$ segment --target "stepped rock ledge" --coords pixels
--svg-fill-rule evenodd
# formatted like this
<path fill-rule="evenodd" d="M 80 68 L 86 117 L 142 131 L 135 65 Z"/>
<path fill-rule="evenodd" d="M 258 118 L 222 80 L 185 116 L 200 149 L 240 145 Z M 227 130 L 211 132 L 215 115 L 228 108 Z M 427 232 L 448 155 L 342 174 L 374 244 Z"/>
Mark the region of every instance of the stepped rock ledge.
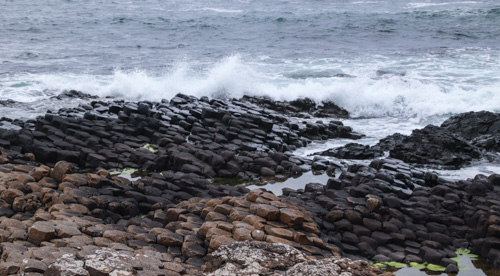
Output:
<path fill-rule="evenodd" d="M 289 102 L 278 102 L 267 98 L 247 97 L 229 100 L 198 98 L 179 94 L 168 102 L 127 102 L 120 100 L 100 100 L 72 90 L 63 97 L 88 97 L 88 104 L 48 113 L 34 120 L 16 122 L 16 128 L 3 129 L 0 119 L 0 275 L 353 275 L 393 275 L 370 265 L 368 261 L 426 262 L 443 266 L 449 271 L 456 271 L 455 250 L 467 247 L 500 268 L 500 174 L 478 175 L 472 179 L 452 181 L 424 169 L 420 165 L 464 166 L 472 160 L 484 157 L 496 160 L 500 143 L 500 115 L 487 112 L 474 112 L 455 115 L 440 126 L 429 126 L 408 136 L 392 135 L 371 148 L 353 142 L 364 136 L 341 122 L 349 113 L 329 101 L 316 105 L 307 98 Z M 304 183 L 304 189 L 285 188 L 280 197 L 266 190 L 212 184 L 213 178 L 232 178 L 247 181 L 267 177 L 299 175 L 312 169 L 331 173 L 327 183 Z M 291 152 L 312 142 L 336 138 L 352 139 L 353 143 L 339 149 L 329 149 L 321 154 L 352 159 L 370 159 L 369 165 L 355 164 L 344 166 L 319 156 L 310 159 L 294 156 Z M 113 172 L 130 168 L 143 170 L 143 176 L 128 179 Z M 382 158 L 384 151 L 389 153 L 387 158 Z"/>

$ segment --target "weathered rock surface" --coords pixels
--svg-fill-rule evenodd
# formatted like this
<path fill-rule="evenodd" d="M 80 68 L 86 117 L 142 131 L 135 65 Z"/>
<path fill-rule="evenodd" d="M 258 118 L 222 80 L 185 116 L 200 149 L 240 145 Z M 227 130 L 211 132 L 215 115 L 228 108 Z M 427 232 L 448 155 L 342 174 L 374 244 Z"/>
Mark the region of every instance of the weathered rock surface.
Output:
<path fill-rule="evenodd" d="M 370 266 L 366 261 L 354 261 L 344 258 L 336 257 L 319 260 L 310 257 L 298 250 L 285 244 L 274 243 L 252 242 L 247 241 L 245 242 L 236 242 L 222 246 L 216 251 L 207 256 L 206 272 L 211 272 L 207 275 L 298 275 L 329 275 L 333 276 L 338 275 L 393 275 L 390 273 L 383 273 L 380 269 Z"/>
<path fill-rule="evenodd" d="M 356 139 L 362 137 L 337 120 L 327 123 L 321 121 L 305 123 L 290 119 L 282 115 L 294 110 L 312 112 L 320 111 L 326 114 L 341 113 L 345 112 L 330 103 L 324 103 L 323 108 L 319 110 L 310 99 L 302 99 L 291 102 L 275 102 L 267 99 L 247 97 L 228 101 L 200 99 L 190 96 L 179 94 L 170 101 L 154 102 L 94 101 L 76 108 L 66 109 L 37 118 L 36 122 L 17 131 L 0 132 L 0 146 L 20 152 L 33 152 L 39 162 L 52 166 L 57 162 L 63 160 L 74 164 L 77 169 L 108 169 L 141 168 L 146 170 L 159 172 L 167 170 L 198 175 L 203 178 L 224 177 L 235 177 L 248 179 L 260 176 L 272 176 L 285 173 L 293 174 L 302 172 L 297 167 L 308 165 L 306 160 L 292 159 L 283 153 L 306 145 L 313 140 L 324 140 L 338 137 Z M 57 166 L 51 177 L 61 182 L 60 174 L 64 172 Z M 75 90 L 67 96 L 79 96 Z M 275 108 L 266 108 L 273 103 Z"/>
<path fill-rule="evenodd" d="M 390 156 L 404 161 L 409 163 L 442 165 L 458 167 L 466 164 L 471 161 L 480 157 L 481 153 L 476 147 L 472 146 L 463 138 L 445 129 L 430 125 L 422 129 L 413 131 L 412 134 L 404 139 L 392 149 L 390 151 Z"/>
<path fill-rule="evenodd" d="M 319 153 L 319 155 L 326 156 L 330 156 L 342 159 L 373 159 L 379 157 L 383 155 L 383 151 L 379 148 L 375 147 L 371 147 L 367 145 L 363 145 L 355 143 L 349 143 L 342 147 L 327 150 Z"/>
<path fill-rule="evenodd" d="M 295 112 L 304 118 L 341 112 L 331 102 L 318 106 L 309 99 L 281 103 L 262 98 L 247 97 L 229 101 L 201 99 L 179 94 L 170 101 L 155 102 L 93 101 L 73 109 L 64 109 L 19 125 L 21 130 L 0 131 L 0 270 L 4 275 L 24 273 L 56 275 L 200 275 L 205 267 L 207 272 L 240 270 L 271 275 L 336 272 L 342 275 L 377 275 L 382 273 L 364 263 L 335 258 L 341 256 L 387 261 L 428 262 L 454 268 L 453 253 L 457 248 L 468 248 L 499 266 L 500 206 L 498 199 L 500 177 L 496 174 L 458 181 L 451 181 L 392 158 L 371 161 L 369 166 L 355 164 L 343 167 L 318 156 L 312 161 L 292 155 L 290 151 L 316 140 L 323 140 L 338 137 L 356 139 L 362 137 L 340 122 L 301 121 L 283 116 Z M 485 150 L 496 152 L 497 141 L 496 114 L 472 113 L 451 118 L 440 127 L 429 126 L 408 136 L 395 135 L 370 148 L 355 143 L 334 151 L 338 158 L 371 158 L 386 149 L 393 156 L 411 163 L 443 165 L 457 167 L 484 155 Z M 215 186 L 207 179 L 219 176 L 246 179 L 283 174 L 299 174 L 308 169 L 331 170 L 333 165 L 342 172 L 325 183 L 311 183 L 299 190 L 287 189 L 280 198 L 262 189 L 250 191 L 225 185 Z M 239 263 L 227 253 L 227 248 L 251 250 L 265 255 L 254 262 Z M 148 175 L 133 180 L 114 175 L 105 169 L 130 167 L 148 170 Z M 271 258 L 285 258 L 272 265 Z"/>
<path fill-rule="evenodd" d="M 479 112 L 469 112 L 456 115 L 443 122 L 440 127 L 429 125 L 422 129 L 414 130 L 411 135 L 407 136 L 399 134 L 392 135 L 380 140 L 378 144 L 370 149 L 377 151 L 380 150 L 389 151 L 391 157 L 397 158 L 406 162 L 420 164 L 446 166 L 452 168 L 458 168 L 468 164 L 471 161 L 484 157 L 491 160 L 498 161 L 498 156 L 488 152 L 496 152 L 500 151 L 500 114 L 484 111 Z M 338 149 L 335 151 L 331 150 L 331 152 L 336 153 L 342 149 Z"/>

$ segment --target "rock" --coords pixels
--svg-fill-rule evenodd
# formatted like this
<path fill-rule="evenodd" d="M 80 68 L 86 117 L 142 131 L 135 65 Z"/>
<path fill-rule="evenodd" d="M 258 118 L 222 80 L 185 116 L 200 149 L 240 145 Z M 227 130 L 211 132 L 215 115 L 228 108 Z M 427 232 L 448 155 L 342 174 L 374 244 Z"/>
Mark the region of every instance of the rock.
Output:
<path fill-rule="evenodd" d="M 205 216 L 205 220 L 210 221 L 226 221 L 227 219 L 228 218 L 224 215 L 220 213 L 214 212 L 210 212 Z"/>
<path fill-rule="evenodd" d="M 446 268 L 445 273 L 450 273 L 455 274 L 459 272 L 459 270 L 456 264 L 449 264 Z"/>
<path fill-rule="evenodd" d="M 69 163 L 65 161 L 60 161 L 56 163 L 53 170 L 51 171 L 50 176 L 50 177 L 54 179 L 58 182 L 62 182 L 64 175 L 65 175 L 72 172 L 72 165 Z"/>
<path fill-rule="evenodd" d="M 233 238 L 223 235 L 215 235 L 210 239 L 210 243 L 209 245 L 210 249 L 215 250 L 224 245 L 230 244 L 231 243 L 235 241 Z"/>
<path fill-rule="evenodd" d="M 245 241 L 247 242 L 235 242 L 221 247 L 216 251 L 207 256 L 206 268 L 205 272 L 209 272 L 209 275 L 318 275 L 329 275 L 333 276 L 340 275 L 393 275 L 390 273 L 385 273 L 379 269 L 371 266 L 366 261 L 353 261 L 349 259 L 336 257 L 319 260 L 310 257 L 290 246 L 283 244 L 270 244 Z"/>
<path fill-rule="evenodd" d="M 274 177 L 276 175 L 275 171 L 270 168 L 266 167 L 262 167 L 260 170 L 260 174 L 264 177 Z"/>
<path fill-rule="evenodd" d="M 466 139 L 471 140 L 479 136 L 487 134 L 498 136 L 500 135 L 500 116 L 499 114 L 486 111 L 481 111 L 479 112 L 468 112 L 455 115 L 451 117 L 441 124 L 441 127 L 447 130 L 460 135 Z"/>
<path fill-rule="evenodd" d="M 246 241 L 244 242 L 235 242 L 222 246 L 216 251 L 206 256 L 206 272 L 210 272 L 210 275 L 244 275 L 269 273 L 273 269 L 284 267 L 291 266 L 298 262 L 306 261 L 308 258 L 305 254 L 290 246 L 282 244 L 275 244 L 259 243 Z"/>
<path fill-rule="evenodd" d="M 301 225 L 304 219 L 304 214 L 300 211 L 288 208 L 284 208 L 280 209 L 280 221 L 286 224 L 295 225 Z"/>
<path fill-rule="evenodd" d="M 183 242 L 181 250 L 182 250 L 182 254 L 186 259 L 190 258 L 195 257 L 203 258 L 206 255 L 207 251 L 205 248 L 196 243 L 190 242 Z"/>
<path fill-rule="evenodd" d="M 293 232 L 287 229 L 283 228 L 270 228 L 266 231 L 268 235 L 278 236 L 276 237 L 283 238 L 289 240 L 293 240 L 294 234 Z"/>
<path fill-rule="evenodd" d="M 278 220 L 280 216 L 280 210 L 276 207 L 265 204 L 258 204 L 256 205 L 251 207 L 251 211 L 254 210 L 257 215 L 264 218 L 268 220 Z"/>
<path fill-rule="evenodd" d="M 169 246 L 182 246 L 182 244 L 184 240 L 183 236 L 180 235 L 175 233 L 170 232 L 166 232 L 166 233 L 159 234 L 157 237 L 157 242 L 162 245 Z"/>
<path fill-rule="evenodd" d="M 19 198 L 24 196 L 24 193 L 21 191 L 17 189 L 10 188 L 6 190 L 4 190 L 1 194 L 1 198 L 7 202 L 8 204 L 12 204 L 16 198 Z"/>
<path fill-rule="evenodd" d="M 233 229 L 233 237 L 236 241 L 253 240 L 252 235 L 252 229 L 251 229 L 240 227 Z"/>
<path fill-rule="evenodd" d="M 83 186 L 87 185 L 87 176 L 83 174 L 66 174 L 65 176 L 64 174 L 62 181 L 65 182 L 69 182 L 75 185 L 76 186 Z"/>
<path fill-rule="evenodd" d="M 28 239 L 34 243 L 39 244 L 45 241 L 49 241 L 54 238 L 56 237 L 56 231 L 54 225 L 55 224 L 51 222 L 39 221 L 33 224 L 28 230 Z"/>
<path fill-rule="evenodd" d="M 50 265 L 44 274 L 46 276 L 63 276 L 67 275 L 78 276 L 90 276 L 89 272 L 83 268 L 85 261 L 77 260 L 74 255 L 70 254 L 65 254 Z"/>
<path fill-rule="evenodd" d="M 31 170 L 29 174 L 37 181 L 38 181 L 44 177 L 49 176 L 50 172 L 50 168 L 45 166 L 40 166 L 42 167 L 36 167 Z"/>
<path fill-rule="evenodd" d="M 374 197 L 371 197 L 366 199 L 366 205 L 368 209 L 372 212 L 376 210 L 381 204 L 381 200 L 378 198 Z"/>
<path fill-rule="evenodd" d="M 114 242 L 121 243 L 126 243 L 127 240 L 132 237 L 132 235 L 128 233 L 122 231 L 116 230 L 105 230 L 103 234 L 103 238 L 106 238 Z"/>
<path fill-rule="evenodd" d="M 120 275 L 132 275 L 135 273 L 135 269 L 133 268 L 132 263 L 133 257 L 125 253 L 122 253 L 106 248 L 95 250 L 95 254 L 87 255 L 86 258 L 84 268 L 88 271 L 90 275 L 110 275 L 114 272 L 115 273 L 123 273 Z M 127 272 L 129 274 L 122 274 Z"/>
<path fill-rule="evenodd" d="M 4 262 L 0 263 L 0 275 L 12 275 L 17 274 L 20 268 L 19 264 L 15 262 Z"/>
<path fill-rule="evenodd" d="M 21 274 L 22 273 L 28 273 L 32 272 L 37 273 L 43 273 L 47 270 L 48 266 L 43 262 L 38 260 L 32 259 L 23 259 L 20 269 Z"/>
<path fill-rule="evenodd" d="M 251 235 L 254 240 L 261 241 L 265 240 L 265 235 L 264 231 L 259 230 L 255 229 L 256 230 L 252 230 Z"/>
<path fill-rule="evenodd" d="M 338 158 L 343 159 L 359 159 L 357 160 L 371 159 L 382 156 L 384 152 L 378 147 L 371 147 L 367 145 L 364 145 L 356 143 L 349 143 L 345 145 L 345 146 L 327 150 L 316 154 L 324 156 L 329 156 Z"/>
<path fill-rule="evenodd" d="M 478 159 L 481 155 L 479 150 L 471 145 L 459 135 L 452 133 L 446 129 L 431 125 L 429 125 L 424 128 L 419 130 L 414 130 L 410 136 L 406 137 L 399 142 L 396 142 L 395 146 L 390 151 L 390 156 L 410 163 L 442 165 L 454 167 L 459 167 L 468 163 L 473 159 Z"/>

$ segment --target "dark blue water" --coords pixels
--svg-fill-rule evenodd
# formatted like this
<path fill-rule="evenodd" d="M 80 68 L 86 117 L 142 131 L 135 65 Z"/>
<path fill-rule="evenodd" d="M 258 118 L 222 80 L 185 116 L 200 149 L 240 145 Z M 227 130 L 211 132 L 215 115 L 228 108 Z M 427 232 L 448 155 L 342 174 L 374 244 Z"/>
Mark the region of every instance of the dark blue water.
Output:
<path fill-rule="evenodd" d="M 354 118 L 369 118 L 362 124 L 374 138 L 397 130 L 405 132 L 428 123 L 438 123 L 452 114 L 473 110 L 500 111 L 500 3 L 496 0 L 466 1 L 415 0 L 373 1 L 178 1 L 158 0 L 132 1 L 63 1 L 3 0 L 0 6 L 0 100 L 12 99 L 25 104 L 0 107 L 1 116 L 16 118 L 32 118 L 48 110 L 77 104 L 73 102 L 53 103 L 48 97 L 73 89 L 100 96 L 113 96 L 131 99 L 167 99 L 180 92 L 199 96 L 222 97 L 238 97 L 246 94 L 265 95 L 280 99 L 308 96 L 318 101 L 328 99 L 349 110 Z M 382 119 L 386 128 L 378 127 Z"/>
<path fill-rule="evenodd" d="M 265 1 L 162 1 L 158 0 L 136 1 L 22 1 L 2 1 L 0 12 L 0 98 L 24 101 L 40 100 L 68 89 L 76 89 L 102 96 L 110 95 L 137 98 L 155 99 L 168 98 L 178 92 L 219 97 L 240 96 L 244 94 L 263 94 L 278 98 L 292 98 L 300 96 L 334 100 L 357 116 L 380 117 L 416 116 L 425 117 L 479 109 L 498 110 L 500 83 L 500 6 L 496 0 L 472 1 L 401 0 L 397 1 Z M 358 100 L 353 102 L 346 95 L 355 95 Z"/>

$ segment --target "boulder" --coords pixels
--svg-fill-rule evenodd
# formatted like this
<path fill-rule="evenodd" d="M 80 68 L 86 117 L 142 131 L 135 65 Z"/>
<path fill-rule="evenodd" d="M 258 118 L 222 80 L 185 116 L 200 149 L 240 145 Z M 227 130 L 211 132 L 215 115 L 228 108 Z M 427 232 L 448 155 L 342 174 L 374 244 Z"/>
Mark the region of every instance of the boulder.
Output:
<path fill-rule="evenodd" d="M 317 154 L 324 156 L 329 156 L 338 158 L 343 159 L 359 159 L 357 160 L 371 159 L 382 156 L 384 152 L 378 147 L 371 147 L 367 145 L 364 145 L 356 143 L 349 143 L 345 145 L 346 146 L 330 149 Z"/>
<path fill-rule="evenodd" d="M 467 164 L 474 159 L 478 159 L 482 156 L 480 151 L 469 143 L 462 137 L 446 129 L 431 125 L 424 127 L 426 128 L 414 130 L 411 135 L 406 137 L 397 143 L 390 151 L 390 156 L 404 161 L 409 163 L 443 165 L 453 167 L 460 167 Z"/>
<path fill-rule="evenodd" d="M 60 161 L 56 163 L 53 169 L 50 174 L 50 177 L 54 179 L 58 182 L 62 182 L 64 176 L 67 174 L 72 172 L 72 165 L 68 162 L 64 161 Z"/>

